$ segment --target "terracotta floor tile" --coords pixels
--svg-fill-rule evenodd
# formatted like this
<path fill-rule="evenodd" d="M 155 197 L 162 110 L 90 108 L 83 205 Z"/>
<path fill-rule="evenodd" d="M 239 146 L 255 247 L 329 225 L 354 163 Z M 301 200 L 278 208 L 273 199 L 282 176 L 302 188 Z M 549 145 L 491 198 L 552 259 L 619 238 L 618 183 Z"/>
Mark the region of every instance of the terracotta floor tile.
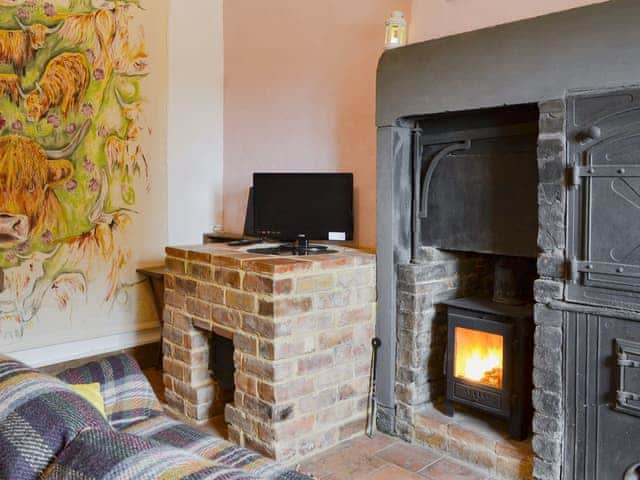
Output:
<path fill-rule="evenodd" d="M 377 432 L 374 437 L 370 438 L 364 435 L 355 439 L 351 440 L 350 444 L 358 448 L 360 448 L 365 452 L 369 454 L 374 454 L 383 449 L 388 447 L 393 444 L 399 442 L 398 438 L 391 437 Z"/>
<path fill-rule="evenodd" d="M 333 449 L 326 453 L 314 458 L 308 463 L 301 466 L 301 471 L 312 474 L 322 480 L 349 480 L 361 477 L 365 478 L 373 472 L 385 464 L 385 461 L 369 454 L 356 446 L 347 444 Z"/>
<path fill-rule="evenodd" d="M 308 462 L 300 465 L 298 468 L 299 471 L 306 474 L 311 475 L 318 480 L 334 480 L 330 478 L 332 474 L 327 474 L 326 471 L 319 462 Z"/>
<path fill-rule="evenodd" d="M 486 479 L 486 475 L 481 473 L 466 466 L 448 459 L 442 459 L 420 471 L 419 470 L 418 474 L 430 480 L 482 480 Z"/>
<path fill-rule="evenodd" d="M 432 464 L 443 456 L 432 452 L 423 448 L 405 443 L 397 443 L 377 453 L 376 456 L 388 462 L 410 471 L 415 472 L 422 469 L 426 466 Z"/>
<path fill-rule="evenodd" d="M 319 480 L 476 480 L 490 480 L 487 476 L 474 468 L 428 449 L 405 443 L 398 439 L 378 433 L 372 440 L 363 436 L 339 445 L 310 459 L 299 468 L 303 472 L 312 474 Z"/>
<path fill-rule="evenodd" d="M 365 480 L 423 480 L 421 477 L 414 473 L 404 469 L 398 467 L 394 465 L 385 465 L 385 466 L 377 470 Z"/>

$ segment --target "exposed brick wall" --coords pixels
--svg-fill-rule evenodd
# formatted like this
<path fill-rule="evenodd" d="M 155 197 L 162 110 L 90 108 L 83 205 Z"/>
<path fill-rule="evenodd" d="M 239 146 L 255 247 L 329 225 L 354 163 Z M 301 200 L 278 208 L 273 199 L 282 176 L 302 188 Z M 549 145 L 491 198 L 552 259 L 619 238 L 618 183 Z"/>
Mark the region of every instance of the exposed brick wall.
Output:
<path fill-rule="evenodd" d="M 417 264 L 398 265 L 398 306 L 396 384 L 395 390 L 397 402 L 396 431 L 404 440 L 411 441 L 415 438 L 415 413 L 418 408 L 443 396 L 445 392 L 445 379 L 444 369 L 447 340 L 447 321 L 445 311 L 436 305 L 444 300 L 468 296 L 488 290 L 492 280 L 492 262 L 485 256 L 448 253 L 434 248 L 425 247 L 421 249 Z"/>
<path fill-rule="evenodd" d="M 375 327 L 375 256 L 350 250 L 334 255 L 320 255 L 299 259 L 258 256 L 210 245 L 190 248 L 167 248 L 166 264 L 170 271 L 165 280 L 164 357 L 166 397 L 170 407 L 194 420 L 203 421 L 224 411 L 232 440 L 279 460 L 292 462 L 349 438 L 364 431 L 372 338 Z M 235 390 L 233 402 L 226 405 L 222 393 L 208 371 L 209 331 L 234 340 Z"/>

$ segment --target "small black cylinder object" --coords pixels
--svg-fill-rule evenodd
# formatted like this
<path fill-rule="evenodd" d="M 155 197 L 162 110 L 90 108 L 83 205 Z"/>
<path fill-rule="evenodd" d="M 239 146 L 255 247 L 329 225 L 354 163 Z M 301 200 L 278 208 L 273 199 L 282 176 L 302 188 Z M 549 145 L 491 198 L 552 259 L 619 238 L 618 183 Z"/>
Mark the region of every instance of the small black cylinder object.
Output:
<path fill-rule="evenodd" d="M 299 234 L 301 235 L 298 235 L 293 245 L 296 250 L 301 251 L 306 251 L 309 247 L 309 242 L 305 235 L 303 234 Z"/>
<path fill-rule="evenodd" d="M 535 274 L 531 264 L 529 260 L 523 258 L 511 257 L 500 257 L 495 264 L 493 302 L 509 305 L 520 305 L 532 302 L 533 289 L 532 287 Z"/>

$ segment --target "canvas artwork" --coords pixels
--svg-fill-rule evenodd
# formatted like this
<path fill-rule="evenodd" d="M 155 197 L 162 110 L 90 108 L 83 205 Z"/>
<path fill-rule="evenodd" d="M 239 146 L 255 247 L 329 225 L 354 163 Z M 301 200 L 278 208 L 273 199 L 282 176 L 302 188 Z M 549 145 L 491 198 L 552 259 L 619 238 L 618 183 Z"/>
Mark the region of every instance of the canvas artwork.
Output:
<path fill-rule="evenodd" d="M 151 191 L 153 183 L 149 158 L 145 151 L 145 139 L 153 133 L 146 121 L 142 84 L 150 69 L 143 26 L 134 19 L 144 12 L 139 0 L 0 0 L 0 345 L 18 342 L 49 319 L 66 319 L 71 327 L 79 311 L 107 319 L 110 312 L 136 300 L 135 292 L 143 281 L 136 274 L 132 259 L 131 227 L 144 212 L 140 200 Z"/>

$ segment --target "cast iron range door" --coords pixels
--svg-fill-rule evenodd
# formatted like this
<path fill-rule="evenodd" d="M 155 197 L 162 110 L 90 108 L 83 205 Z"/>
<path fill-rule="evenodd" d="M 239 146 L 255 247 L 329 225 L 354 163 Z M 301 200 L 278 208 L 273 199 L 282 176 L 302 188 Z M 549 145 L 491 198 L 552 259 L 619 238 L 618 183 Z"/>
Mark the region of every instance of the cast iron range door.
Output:
<path fill-rule="evenodd" d="M 567 415 L 565 461 L 567 478 L 636 480 L 640 478 L 640 89 L 578 93 L 568 98 L 568 118 L 567 133 L 569 158 L 568 237 L 569 278 L 565 291 L 565 300 L 578 304 L 566 315 L 565 346 L 567 354 L 565 403 Z"/>
<path fill-rule="evenodd" d="M 569 212 L 568 255 L 570 259 L 570 281 L 566 289 L 567 300 L 594 305 L 602 305 L 640 311 L 640 89 L 570 97 L 568 110 L 569 192 Z"/>

